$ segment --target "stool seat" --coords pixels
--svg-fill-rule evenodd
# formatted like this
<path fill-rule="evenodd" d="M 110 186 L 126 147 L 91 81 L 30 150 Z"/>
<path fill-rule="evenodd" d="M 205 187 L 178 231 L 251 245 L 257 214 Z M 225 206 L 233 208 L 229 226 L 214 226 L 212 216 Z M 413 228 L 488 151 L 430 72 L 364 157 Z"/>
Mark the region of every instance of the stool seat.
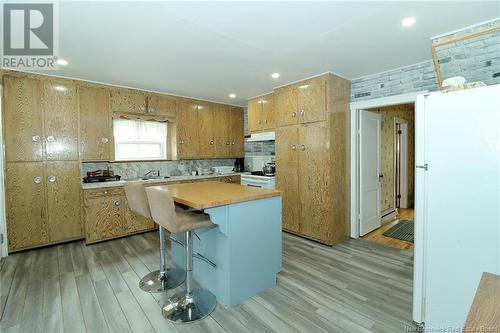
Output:
<path fill-rule="evenodd" d="M 213 225 L 213 223 L 210 219 L 209 215 L 197 212 L 193 212 L 187 211 L 181 208 L 176 207 L 175 211 L 177 215 L 179 221 L 179 225 L 176 233 L 179 233 L 201 228 L 209 227 Z"/>

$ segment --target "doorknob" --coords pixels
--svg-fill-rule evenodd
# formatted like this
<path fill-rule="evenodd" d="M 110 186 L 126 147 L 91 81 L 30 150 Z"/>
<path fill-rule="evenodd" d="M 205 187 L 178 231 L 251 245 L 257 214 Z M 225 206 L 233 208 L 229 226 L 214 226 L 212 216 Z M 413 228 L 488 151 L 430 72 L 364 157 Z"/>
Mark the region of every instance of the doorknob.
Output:
<path fill-rule="evenodd" d="M 417 165 L 414 167 L 424 169 L 426 172 L 428 169 L 428 165 L 427 163 L 423 165 Z"/>

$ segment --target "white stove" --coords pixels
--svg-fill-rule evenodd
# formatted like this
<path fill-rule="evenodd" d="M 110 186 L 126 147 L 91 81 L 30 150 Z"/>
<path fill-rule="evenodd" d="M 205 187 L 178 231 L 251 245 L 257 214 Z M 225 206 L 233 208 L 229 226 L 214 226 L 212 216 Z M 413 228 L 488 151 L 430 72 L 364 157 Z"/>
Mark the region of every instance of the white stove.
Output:
<path fill-rule="evenodd" d="M 265 176 L 262 171 L 263 167 L 266 163 L 270 162 L 273 156 L 254 156 L 250 157 L 246 157 L 245 162 L 246 168 L 251 171 L 241 175 L 241 185 L 262 188 L 271 189 L 275 189 L 276 183 L 275 176 Z"/>

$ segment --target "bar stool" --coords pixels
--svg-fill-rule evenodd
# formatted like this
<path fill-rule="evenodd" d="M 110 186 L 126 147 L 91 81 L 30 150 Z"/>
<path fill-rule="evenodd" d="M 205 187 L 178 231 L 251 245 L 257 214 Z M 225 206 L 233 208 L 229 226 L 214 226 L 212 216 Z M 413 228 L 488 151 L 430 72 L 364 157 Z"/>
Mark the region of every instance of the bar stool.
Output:
<path fill-rule="evenodd" d="M 217 304 L 216 298 L 210 291 L 203 289 L 193 289 L 193 279 L 192 275 L 193 267 L 193 230 L 208 227 L 213 225 L 208 215 L 202 213 L 190 212 L 181 209 L 175 205 L 171 195 L 168 191 L 152 188 L 147 188 L 146 191 L 152 216 L 155 222 L 163 226 L 172 233 L 186 232 L 186 286 L 185 291 L 176 294 L 170 298 L 162 308 L 162 313 L 164 317 L 173 322 L 178 323 L 186 323 L 196 321 L 202 319 L 210 314 L 215 308 Z M 203 257 L 203 259 L 209 262 L 209 260 Z"/>
<path fill-rule="evenodd" d="M 167 237 L 165 228 L 159 224 L 160 250 L 160 269 L 149 273 L 140 280 L 139 286 L 143 291 L 150 292 L 163 292 L 167 290 L 175 288 L 182 284 L 185 279 L 185 274 L 184 270 L 175 268 L 167 268 L 166 241 Z M 124 184 L 124 188 L 128 204 L 131 210 L 135 213 L 148 219 L 152 219 L 147 197 L 144 185 L 138 181 L 136 182 L 127 182 Z"/>

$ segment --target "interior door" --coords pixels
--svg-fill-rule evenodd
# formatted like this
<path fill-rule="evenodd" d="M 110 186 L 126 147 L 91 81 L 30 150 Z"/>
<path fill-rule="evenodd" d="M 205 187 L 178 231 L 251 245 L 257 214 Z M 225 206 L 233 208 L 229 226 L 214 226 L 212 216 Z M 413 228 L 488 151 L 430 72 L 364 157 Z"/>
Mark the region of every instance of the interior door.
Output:
<path fill-rule="evenodd" d="M 51 242 L 72 239 L 82 237 L 82 226 L 80 213 L 81 209 L 81 190 L 79 162 L 59 161 L 55 162 L 47 162 L 46 180 L 47 198 L 48 218 L 49 238 Z"/>
<path fill-rule="evenodd" d="M 43 123 L 42 100 L 43 90 L 41 81 L 32 79 L 4 76 L 4 123 L 9 125 L 4 127 L 5 153 L 6 161 L 39 161 L 43 160 L 44 142 Z"/>
<path fill-rule="evenodd" d="M 101 88 L 79 87 L 79 94 L 80 124 L 80 147 L 83 160 L 92 161 L 98 161 L 102 160 L 107 161 L 110 159 L 110 151 L 111 131 L 109 123 L 109 91 Z"/>
<path fill-rule="evenodd" d="M 331 243 L 331 212 L 332 208 L 331 199 L 332 198 L 330 177 L 331 167 L 329 131 L 329 127 L 327 122 L 317 122 L 299 126 L 299 172 L 300 176 L 299 181 L 299 187 L 301 211 L 301 233 L 307 236 L 327 243 Z"/>
<path fill-rule="evenodd" d="M 235 158 L 244 157 L 244 128 L 243 109 L 235 107 L 231 107 L 230 116 L 231 131 L 230 135 L 231 139 L 231 147 L 230 149 L 231 153 L 231 157 Z"/>
<path fill-rule="evenodd" d="M 214 116 L 215 122 L 214 121 L 215 141 L 215 156 L 218 158 L 226 158 L 230 157 L 231 150 L 230 127 L 230 116 L 231 108 L 228 106 L 220 105 L 215 108 Z"/>
<path fill-rule="evenodd" d="M 309 80 L 298 86 L 298 102 L 299 118 L 301 123 L 321 121 L 326 119 L 326 80 L 321 77 L 315 79 Z"/>
<path fill-rule="evenodd" d="M 198 121 L 199 143 L 199 158 L 213 158 L 215 155 L 215 147 L 214 124 L 214 115 L 215 109 L 213 105 L 206 103 L 200 103 L 198 106 Z"/>
<path fill-rule="evenodd" d="M 300 232 L 300 215 L 299 176 L 299 158 L 298 153 L 299 135 L 298 126 L 288 126 L 286 127 L 280 127 L 276 129 L 276 184 L 277 189 L 283 191 L 282 196 L 282 225 L 283 229 L 297 233 Z"/>
<path fill-rule="evenodd" d="M 360 225 L 360 235 L 362 236 L 381 226 L 381 187 L 379 175 L 380 175 L 380 149 L 381 127 L 381 115 L 376 113 L 360 110 L 359 127 L 359 178 Z"/>
<path fill-rule="evenodd" d="M 177 116 L 176 127 L 177 155 L 178 159 L 190 159 L 197 158 L 199 153 L 199 144 L 198 121 L 198 113 L 197 109 L 198 107 L 197 103 L 186 100 L 179 102 L 177 109 Z"/>
<path fill-rule="evenodd" d="M 44 81 L 44 112 L 46 143 L 46 160 L 78 160 L 78 110 L 76 86 L 66 81 Z"/>
<path fill-rule="evenodd" d="M 44 162 L 12 162 L 6 164 L 6 196 L 7 218 L 7 226 L 9 247 L 9 251 L 40 245 L 48 242 L 48 236 L 46 220 L 46 206 Z"/>

